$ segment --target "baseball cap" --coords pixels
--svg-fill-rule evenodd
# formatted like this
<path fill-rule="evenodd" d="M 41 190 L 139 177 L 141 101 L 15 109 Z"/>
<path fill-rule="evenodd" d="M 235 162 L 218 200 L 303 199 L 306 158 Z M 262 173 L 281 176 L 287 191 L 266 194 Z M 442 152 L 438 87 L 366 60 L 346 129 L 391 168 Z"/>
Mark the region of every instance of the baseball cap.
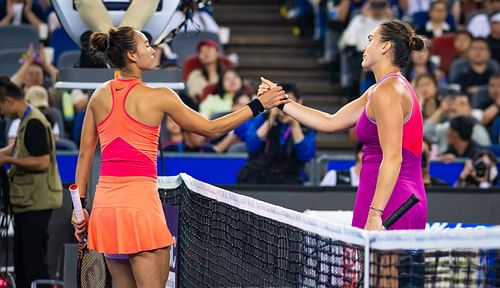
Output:
<path fill-rule="evenodd" d="M 205 39 L 198 42 L 197 47 L 197 51 L 199 51 L 202 46 L 210 46 L 216 48 L 218 51 L 218 46 L 217 42 L 211 39 Z"/>
<path fill-rule="evenodd" d="M 49 107 L 48 94 L 47 90 L 44 87 L 35 85 L 29 88 L 26 92 L 25 97 L 27 101 L 35 107 L 37 108 L 44 107 Z"/>

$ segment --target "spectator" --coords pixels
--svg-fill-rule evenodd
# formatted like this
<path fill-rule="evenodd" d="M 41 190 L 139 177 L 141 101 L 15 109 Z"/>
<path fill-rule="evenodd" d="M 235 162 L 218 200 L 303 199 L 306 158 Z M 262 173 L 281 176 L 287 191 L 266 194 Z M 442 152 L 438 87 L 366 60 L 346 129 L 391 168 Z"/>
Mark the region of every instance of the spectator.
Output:
<path fill-rule="evenodd" d="M 167 133 L 166 138 L 162 143 L 161 145 L 162 149 L 168 146 L 181 144 L 183 141 L 182 131 L 180 126 L 170 117 L 166 115 L 164 122 L 165 122 L 165 126 Z"/>
<path fill-rule="evenodd" d="M 436 78 L 433 74 L 427 73 L 418 75 L 414 80 L 414 86 L 416 94 L 419 99 L 424 120 L 430 117 L 437 110 L 439 106 L 438 95 L 438 86 Z"/>
<path fill-rule="evenodd" d="M 425 187 L 447 186 L 449 186 L 448 183 L 440 179 L 430 175 L 430 150 L 429 146 L 425 140 L 426 139 L 424 139 L 422 147 L 422 170 L 423 180 Z"/>
<path fill-rule="evenodd" d="M 47 90 L 43 87 L 39 86 L 31 86 L 26 92 L 25 98 L 32 106 L 37 108 L 43 113 L 47 120 L 50 124 L 52 128 L 52 134 L 55 140 L 58 141 L 61 133 L 61 128 L 58 123 L 62 123 L 62 119 L 61 112 L 55 108 L 49 107 L 48 94 Z M 17 118 L 12 121 L 9 128 L 8 133 L 8 144 L 14 144 L 18 134 L 18 130 L 21 120 L 22 119 Z"/>
<path fill-rule="evenodd" d="M 476 153 L 473 158 L 465 161 L 464 168 L 460 174 L 459 178 L 455 184 L 455 187 L 471 187 L 487 189 L 491 188 L 496 185 L 498 179 L 498 175 L 497 160 L 494 154 L 487 150 L 483 150 Z"/>
<path fill-rule="evenodd" d="M 247 152 L 245 142 L 248 130 L 251 124 L 253 119 L 252 119 L 245 122 L 231 132 L 226 135 L 219 141 L 214 146 L 214 148 L 217 153 L 232 152 Z M 231 110 L 235 111 L 246 105 L 251 101 L 252 97 L 247 93 L 243 91 L 239 91 L 234 96 Z"/>
<path fill-rule="evenodd" d="M 487 0 L 483 1 L 474 1 L 479 8 L 473 14 L 469 15 L 467 22 L 467 30 L 475 37 L 481 37 L 486 38 L 491 32 L 489 22 L 489 15 L 496 12 L 496 11 L 500 11 L 500 1 L 496 0 Z"/>
<path fill-rule="evenodd" d="M 188 94 L 194 101 L 200 97 L 204 87 L 209 84 L 216 84 L 219 80 L 219 78 L 223 70 L 223 66 L 218 55 L 218 47 L 216 42 L 209 39 L 201 40 L 197 45 L 197 53 L 198 59 L 201 65 L 201 68 L 195 69 L 187 76 L 186 87 L 188 91 Z"/>
<path fill-rule="evenodd" d="M 467 158 L 471 159 L 477 152 L 481 150 L 481 147 L 471 139 L 472 134 L 475 123 L 474 119 L 472 117 L 464 116 L 458 116 L 453 118 L 450 122 L 448 132 L 448 148 L 441 156 L 441 161 L 448 163 L 453 161 L 457 158 Z"/>
<path fill-rule="evenodd" d="M 210 95 L 204 100 L 200 104 L 200 113 L 204 115 L 208 118 L 212 118 L 216 114 L 227 112 L 231 111 L 231 107 L 233 103 L 233 99 L 236 93 L 243 90 L 243 80 L 241 76 L 234 70 L 230 69 L 222 72 L 221 76 L 216 86 L 214 93 Z"/>
<path fill-rule="evenodd" d="M 363 146 L 362 143 L 357 143 L 355 150 L 355 162 L 354 166 L 350 167 L 349 170 L 338 170 L 340 171 L 332 170 L 328 171 L 321 182 L 319 186 L 330 186 L 345 185 L 353 187 L 358 187 L 359 183 L 359 178 L 361 167 L 363 151 L 362 150 Z"/>
<path fill-rule="evenodd" d="M 43 45 L 40 46 L 40 52 L 36 54 L 32 45 L 30 45 L 27 51 L 20 60 L 22 64 L 18 70 L 11 76 L 11 81 L 18 85 L 21 89 L 25 90 L 34 85 L 43 86 L 46 88 L 50 88 L 55 81 L 58 73 L 58 71 L 50 62 L 46 61 Z"/>
<path fill-rule="evenodd" d="M 0 165 L 10 164 L 10 202 L 14 216 L 14 262 L 16 278 L 16 287 L 24 288 L 31 287 L 31 282 L 37 279 L 49 279 L 47 268 L 47 255 L 48 226 L 51 215 L 52 209 L 62 207 L 62 186 L 55 158 L 55 149 L 54 140 L 50 132 L 50 125 L 43 115 L 38 109 L 29 106 L 24 98 L 20 89 L 6 77 L 1 77 L 0 82 L 0 105 L 1 111 L 11 118 L 22 118 L 18 131 L 19 135 L 15 145 L 9 145 L 0 152 Z"/>
<path fill-rule="evenodd" d="M 185 130 L 181 128 L 181 135 L 182 141 L 177 143 L 173 143 L 167 146 L 162 150 L 169 152 L 175 152 L 182 153 L 186 152 L 197 153 L 215 153 L 214 146 L 207 142 L 207 138 L 204 136 Z M 181 99 L 188 107 L 197 112 L 197 106 L 195 102 L 185 96 L 181 97 Z"/>
<path fill-rule="evenodd" d="M 442 153 L 447 149 L 448 143 L 448 131 L 450 127 L 450 121 L 447 120 L 439 122 L 440 118 L 444 117 L 448 119 L 452 119 L 458 116 L 470 117 L 474 121 L 471 136 L 472 141 L 482 146 L 487 146 L 491 145 L 491 140 L 488 132 L 482 124 L 476 119 L 472 117 L 472 112 L 468 96 L 464 94 L 456 94 L 456 95 L 445 97 L 441 103 L 443 104 L 434 115 L 425 121 L 424 126 L 424 133 L 425 137 L 438 145 L 439 152 Z"/>
<path fill-rule="evenodd" d="M 304 182 L 301 176 L 305 163 L 313 158 L 316 150 L 315 141 L 315 132 L 309 129 L 303 127 L 293 118 L 287 115 L 282 111 L 278 109 L 272 109 L 269 113 L 258 115 L 252 122 L 248 130 L 246 142 L 247 149 L 249 153 L 249 157 L 247 162 L 238 173 L 238 183 L 269 184 L 299 184 Z M 295 85 L 284 83 L 280 85 L 291 99 L 300 103 L 302 102 L 299 92 Z"/>
<path fill-rule="evenodd" d="M 482 87 L 479 91 L 472 95 L 472 99 L 473 107 L 474 108 L 482 112 L 482 120 L 483 124 L 489 126 L 494 117 L 498 114 L 499 111 L 494 109 L 488 109 L 496 107 L 497 99 L 500 95 L 500 73 L 494 73 L 489 79 L 487 87 Z M 500 98 L 499 100 L 498 104 L 500 104 Z"/>
<path fill-rule="evenodd" d="M 176 29 L 180 27 L 183 31 L 204 31 L 213 33 L 218 34 L 220 30 L 219 26 L 216 22 L 212 15 L 205 10 L 199 8 L 199 3 L 195 1 L 183 1 L 174 13 L 170 19 L 168 24 L 165 30 L 167 34 Z M 187 13 L 192 13 L 188 16 L 190 17 L 185 24 L 181 28 L 180 26 L 187 18 Z M 187 6 L 190 3 L 191 7 Z"/>
<path fill-rule="evenodd" d="M 102 0 L 75 0 L 74 4 L 80 16 L 91 30 L 83 33 L 80 37 L 81 46 L 80 65 L 81 68 L 106 68 L 107 64 L 104 55 L 91 52 L 89 40 L 92 32 L 102 32 L 107 33 L 110 29 L 114 27 L 111 16 L 106 9 Z M 138 30 L 141 30 L 155 12 L 159 4 L 160 0 L 143 1 L 137 0 L 133 0 L 128 7 L 118 27 L 128 26 Z M 152 43 L 151 35 L 145 31 L 144 33 L 148 38 L 149 42 Z"/>
<path fill-rule="evenodd" d="M 391 15 L 388 3 L 386 0 L 371 0 L 367 6 L 365 15 L 361 14 L 354 16 L 341 36 L 339 43 L 339 47 L 341 51 L 341 85 L 344 87 L 349 87 L 354 88 L 356 96 L 360 85 L 362 53 L 368 41 L 368 36 L 378 25 L 387 20 L 391 19 Z"/>
<path fill-rule="evenodd" d="M 456 83 L 460 85 L 463 92 L 467 93 L 468 95 L 472 95 L 477 92 L 482 85 L 487 85 L 490 77 L 493 74 L 499 72 L 498 62 L 497 64 L 495 60 L 493 65 L 488 65 L 491 59 L 491 55 L 487 41 L 483 38 L 476 38 L 472 41 L 469 53 L 469 62 L 460 69 L 455 79 L 451 79 L 453 83 Z"/>
<path fill-rule="evenodd" d="M 44 23 L 44 16 L 43 9 L 37 1 L 29 0 L 6 0 L 5 5 L 6 6 L 0 7 L 0 26 L 13 25 L 28 24 L 32 26 L 38 30 L 39 26 Z"/>
<path fill-rule="evenodd" d="M 446 21 L 448 8 L 447 2 L 443 0 L 437 0 L 430 3 L 429 15 L 429 19 L 425 25 L 416 31 L 417 34 L 423 35 L 430 39 L 435 37 L 439 37 L 448 32 L 452 32 L 452 28 L 450 26 Z"/>
<path fill-rule="evenodd" d="M 206 137 L 186 130 L 182 129 L 182 142 L 176 144 L 172 144 L 168 145 L 164 148 L 164 151 L 171 152 L 177 152 L 181 153 L 186 152 L 213 153 L 215 151 L 212 145 L 206 141 Z"/>
<path fill-rule="evenodd" d="M 112 18 L 101 0 L 75 0 L 74 3 L 82 19 L 93 32 L 107 32 L 113 27 Z M 141 30 L 155 12 L 158 6 L 160 0 L 141 1 L 137 0 L 132 0 L 120 22 L 119 27 L 128 26 L 138 30 Z"/>
<path fill-rule="evenodd" d="M 492 55 L 493 59 L 500 63 L 500 11 L 495 12 L 490 18 L 491 32 L 487 39 Z"/>
<path fill-rule="evenodd" d="M 489 102 L 490 104 L 484 111 L 482 115 L 482 124 L 488 127 L 491 127 L 491 131 L 492 141 L 495 144 L 500 144 L 500 89 L 500 72 L 491 77 L 489 82 L 488 89 Z"/>
<path fill-rule="evenodd" d="M 430 60 L 431 53 L 430 48 L 426 47 L 419 51 L 412 51 L 410 62 L 404 70 L 404 74 L 407 79 L 411 82 L 417 76 L 421 74 L 425 74 L 429 73 L 434 74 L 440 86 L 444 86 L 446 83 L 446 78 L 443 72 L 439 70 L 437 66 Z"/>
<path fill-rule="evenodd" d="M 328 0 L 326 5 L 327 21 L 327 27 L 325 35 L 323 51 L 323 57 L 319 59 L 319 63 L 329 63 L 334 61 L 338 58 L 339 54 L 339 50 L 337 44 L 339 40 L 341 34 L 345 28 L 347 24 L 347 17 L 349 13 L 350 1 L 348 0 Z"/>
<path fill-rule="evenodd" d="M 473 37 L 471 33 L 465 30 L 459 30 L 455 33 L 454 46 L 457 55 L 455 61 L 460 59 L 461 60 L 467 60 L 469 50 Z"/>

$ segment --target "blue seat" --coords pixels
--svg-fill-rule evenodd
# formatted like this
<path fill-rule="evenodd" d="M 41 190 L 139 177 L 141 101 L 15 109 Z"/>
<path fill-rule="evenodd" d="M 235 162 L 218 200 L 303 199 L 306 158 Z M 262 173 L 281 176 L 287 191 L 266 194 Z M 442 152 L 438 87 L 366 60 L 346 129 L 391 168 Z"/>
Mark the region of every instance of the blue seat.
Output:
<path fill-rule="evenodd" d="M 34 45 L 35 50 L 38 50 L 39 46 L 39 39 L 37 30 L 33 27 L 29 25 L 12 25 L 0 27 L 0 50 L 7 49 L 23 49 L 26 51 L 31 43 Z"/>
<path fill-rule="evenodd" d="M 56 28 L 52 33 L 49 40 L 49 45 L 54 48 L 54 54 L 53 63 L 58 65 L 59 57 L 66 51 L 75 50 L 79 50 L 79 46 L 75 43 L 64 29 L 60 28 Z"/>
<path fill-rule="evenodd" d="M 0 50 L 0 75 L 10 76 L 14 74 L 19 68 L 21 64 L 20 63 L 20 59 L 22 56 L 22 54 L 26 52 L 26 49 L 7 49 L 5 50 Z"/>
<path fill-rule="evenodd" d="M 78 67 L 80 60 L 79 62 L 81 51 L 79 50 L 67 50 L 69 51 L 64 51 L 59 57 L 58 61 L 56 62 L 59 69 L 72 68 Z"/>

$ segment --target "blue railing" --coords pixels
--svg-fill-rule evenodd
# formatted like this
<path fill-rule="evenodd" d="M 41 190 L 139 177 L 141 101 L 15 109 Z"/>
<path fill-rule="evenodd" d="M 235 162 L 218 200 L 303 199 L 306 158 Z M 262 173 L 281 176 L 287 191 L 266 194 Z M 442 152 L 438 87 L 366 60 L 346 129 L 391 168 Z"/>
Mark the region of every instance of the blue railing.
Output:
<path fill-rule="evenodd" d="M 158 175 L 172 176 L 181 173 L 186 173 L 197 179 L 208 183 L 228 185 L 236 183 L 237 174 L 241 167 L 245 164 L 247 157 L 246 153 L 226 154 L 217 154 L 165 153 L 164 162 L 164 171 L 163 173 L 160 158 L 158 162 Z M 354 164 L 354 160 L 350 157 L 319 155 L 310 162 L 308 172 L 311 184 L 317 185 L 324 174 L 326 170 L 341 170 L 348 169 Z M 463 168 L 463 161 L 458 160 L 448 164 L 437 161 L 431 161 L 430 166 L 430 172 L 432 176 L 442 179 L 451 185 L 454 184 Z M 77 153 L 64 153 L 62 152 L 57 154 L 57 159 L 62 180 L 65 183 L 73 183 L 77 160 Z"/>

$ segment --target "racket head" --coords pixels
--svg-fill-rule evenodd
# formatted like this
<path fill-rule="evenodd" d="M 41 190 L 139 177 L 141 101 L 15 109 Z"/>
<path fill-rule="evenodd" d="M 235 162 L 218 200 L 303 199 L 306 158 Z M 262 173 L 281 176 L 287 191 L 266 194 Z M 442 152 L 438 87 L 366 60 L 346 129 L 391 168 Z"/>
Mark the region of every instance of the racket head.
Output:
<path fill-rule="evenodd" d="M 77 266 L 77 288 L 111 288 L 111 275 L 107 267 L 104 255 L 94 250 L 88 249 L 86 239 L 84 239 L 79 245 L 78 257 Z"/>

